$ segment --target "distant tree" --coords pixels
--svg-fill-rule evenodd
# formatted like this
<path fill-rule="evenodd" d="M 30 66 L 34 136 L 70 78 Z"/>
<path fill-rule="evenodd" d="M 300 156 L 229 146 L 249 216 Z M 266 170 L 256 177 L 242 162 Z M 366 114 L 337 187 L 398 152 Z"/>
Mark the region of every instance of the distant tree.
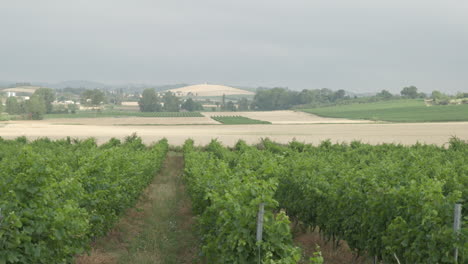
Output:
<path fill-rule="evenodd" d="M 9 114 L 11 115 L 20 114 L 21 112 L 20 105 L 17 100 L 16 97 L 8 97 L 6 100 L 6 107 L 5 111 Z"/>
<path fill-rule="evenodd" d="M 256 109 L 261 110 L 274 110 L 287 109 L 294 105 L 299 104 L 298 99 L 299 97 L 297 92 L 291 91 L 284 88 L 272 88 L 274 89 L 262 90 L 258 90 L 254 97 L 254 104 Z"/>
<path fill-rule="evenodd" d="M 0 95 L 0 116 L 3 112 L 4 106 L 3 107 L 3 102 L 1 101 L 3 101 Z"/>
<path fill-rule="evenodd" d="M 316 98 L 315 90 L 312 90 L 304 89 L 298 94 L 299 104 L 308 104 L 315 100 L 315 96 Z"/>
<path fill-rule="evenodd" d="M 88 106 L 95 107 L 99 106 L 105 99 L 104 93 L 101 91 L 97 89 L 93 89 L 95 90 L 85 90 L 81 95 L 81 99 L 80 97 L 81 103 L 82 104 Z"/>
<path fill-rule="evenodd" d="M 224 93 L 222 96 L 222 99 L 221 110 L 226 110 L 226 98 Z"/>
<path fill-rule="evenodd" d="M 46 113 L 52 113 L 53 109 L 53 105 L 52 104 L 55 100 L 56 99 L 54 90 L 49 88 L 39 88 L 34 92 L 33 96 L 36 96 L 40 98 L 44 101 L 46 108 Z"/>
<path fill-rule="evenodd" d="M 410 98 L 413 99 L 418 98 L 418 91 L 416 87 L 414 86 L 408 86 L 410 87 L 405 87 L 401 90 L 400 95 L 406 98 Z"/>
<path fill-rule="evenodd" d="M 28 118 L 35 120 L 38 120 L 43 119 L 43 115 L 46 113 L 47 109 L 46 104 L 42 97 L 35 95 L 33 95 L 30 99 L 26 101 L 26 113 L 28 114 Z"/>
<path fill-rule="evenodd" d="M 226 109 L 224 110 L 231 111 L 235 111 L 237 110 L 235 104 L 231 101 L 229 101 L 226 105 Z"/>
<path fill-rule="evenodd" d="M 333 102 L 345 99 L 346 93 L 344 90 L 341 89 L 335 92 L 334 93 L 332 97 L 332 100 Z"/>
<path fill-rule="evenodd" d="M 141 112 L 158 112 L 162 111 L 162 109 L 160 101 L 155 91 L 155 89 L 149 88 L 144 90 L 141 97 L 138 102 L 139 106 Z"/>
<path fill-rule="evenodd" d="M 183 104 L 182 102 L 181 108 L 191 112 L 194 111 L 199 111 L 203 110 L 203 107 L 201 103 L 195 101 L 191 98 L 188 98 Z"/>
<path fill-rule="evenodd" d="M 449 96 L 444 95 L 444 94 L 437 90 L 433 90 L 435 91 L 432 91 L 431 95 L 431 99 L 438 100 L 442 100 L 447 98 Z"/>
<path fill-rule="evenodd" d="M 180 109 L 180 103 L 179 98 L 169 91 L 168 91 L 164 94 L 163 99 L 164 106 L 163 107 L 164 111 L 171 112 L 178 112 Z"/>
<path fill-rule="evenodd" d="M 67 108 L 69 112 L 69 113 L 74 114 L 75 114 L 78 109 L 79 109 L 78 106 L 79 105 L 73 104 L 69 104 L 68 103 Z"/>
<path fill-rule="evenodd" d="M 393 96 L 390 92 L 386 90 L 382 90 L 382 91 L 376 94 L 376 97 L 386 100 L 389 99 L 391 99 Z"/>
<path fill-rule="evenodd" d="M 238 110 L 241 111 L 248 111 L 249 109 L 249 100 L 248 102 L 247 98 L 244 97 L 239 100 L 239 105 Z"/>
<path fill-rule="evenodd" d="M 423 93 L 425 92 L 420 92 L 417 94 L 417 98 L 427 98 L 428 97 L 427 94 Z"/>

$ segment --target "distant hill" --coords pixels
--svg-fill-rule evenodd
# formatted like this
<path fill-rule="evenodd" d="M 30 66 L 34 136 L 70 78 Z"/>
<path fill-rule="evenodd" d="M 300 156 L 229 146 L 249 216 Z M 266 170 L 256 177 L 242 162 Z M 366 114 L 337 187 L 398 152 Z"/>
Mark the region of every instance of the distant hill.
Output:
<path fill-rule="evenodd" d="M 10 86 L 11 82 L 0 80 L 0 88 L 6 88 Z"/>
<path fill-rule="evenodd" d="M 213 96 L 232 95 L 254 95 L 253 92 L 240 89 L 227 86 L 220 85 L 202 84 L 197 85 L 192 85 L 174 89 L 169 90 L 177 95 L 182 96 L 192 95 L 195 96 Z"/>
<path fill-rule="evenodd" d="M 52 83 L 44 85 L 45 86 L 52 88 L 58 89 L 67 88 L 78 88 L 97 89 L 101 89 L 110 87 L 111 86 L 101 83 L 92 81 L 80 80 L 72 80 L 70 81 L 65 81 L 56 83 Z"/>
<path fill-rule="evenodd" d="M 33 94 L 36 90 L 40 88 L 39 86 L 20 86 L 12 88 L 11 88 L 0 90 L 3 92 L 9 92 L 22 93 Z"/>

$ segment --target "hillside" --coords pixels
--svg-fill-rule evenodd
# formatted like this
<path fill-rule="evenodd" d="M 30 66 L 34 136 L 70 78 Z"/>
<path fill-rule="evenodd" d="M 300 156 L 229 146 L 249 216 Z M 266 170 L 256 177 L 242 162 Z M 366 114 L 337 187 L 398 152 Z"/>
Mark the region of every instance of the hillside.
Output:
<path fill-rule="evenodd" d="M 254 95 L 254 93 L 252 92 L 236 88 L 220 85 L 202 84 L 197 85 L 193 85 L 169 90 L 179 96 L 185 96 L 189 95 L 198 96 L 213 96 L 232 95 Z"/>
<path fill-rule="evenodd" d="M 33 94 L 36 90 L 40 88 L 39 86 L 20 86 L 18 87 L 10 88 L 2 90 L 0 91 L 3 92 L 7 92 L 24 93 L 28 93 Z"/>

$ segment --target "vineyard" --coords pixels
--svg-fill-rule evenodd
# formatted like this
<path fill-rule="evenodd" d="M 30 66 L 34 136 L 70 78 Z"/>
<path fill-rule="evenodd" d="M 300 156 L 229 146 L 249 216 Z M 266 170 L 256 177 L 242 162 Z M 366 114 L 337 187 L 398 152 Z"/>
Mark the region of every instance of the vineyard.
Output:
<path fill-rule="evenodd" d="M 185 175 L 195 211 L 200 217 L 200 230 L 203 246 L 202 250 L 209 263 L 255 263 L 258 258 L 262 263 L 298 263 L 301 253 L 292 243 L 289 227 L 290 218 L 317 230 L 334 244 L 343 239 L 359 255 L 375 256 L 379 260 L 389 263 L 454 263 L 454 249 L 459 248 L 459 264 L 468 261 L 468 239 L 467 217 L 461 225 L 465 227 L 457 237 L 453 229 L 453 208 L 457 202 L 468 208 L 468 143 L 452 138 L 449 148 L 418 144 L 410 147 L 390 144 L 373 146 L 356 142 L 349 144 L 333 144 L 327 140 L 317 147 L 294 142 L 284 147 L 264 139 L 259 148 L 245 145 L 241 140 L 232 151 L 213 141 L 203 150 L 195 149 L 191 141 L 186 142 L 184 149 L 186 162 Z M 261 202 L 267 209 L 264 225 L 264 236 L 261 242 L 255 240 L 256 213 Z"/>
<path fill-rule="evenodd" d="M 453 231 L 454 204 L 461 204 L 464 216 L 468 207 L 468 143 L 458 139 L 451 139 L 447 147 L 419 144 L 408 146 L 391 144 L 371 145 L 358 142 L 334 144 L 327 140 L 316 146 L 295 142 L 283 146 L 266 139 L 253 147 L 240 140 L 233 149 L 225 147 L 215 140 L 204 147 L 196 147 L 191 139 L 183 145 L 184 164 L 183 178 L 186 190 L 192 202 L 191 209 L 196 216 L 196 232 L 200 245 L 200 257 L 207 263 L 262 263 L 269 264 L 322 263 L 321 257 L 306 259 L 300 248 L 293 240 L 292 225 L 300 225 L 319 233 L 324 239 L 337 246 L 344 240 L 355 254 L 377 260 L 381 263 L 454 263 L 454 251 L 458 248 L 458 263 L 468 263 L 468 217 L 461 218 L 461 231 L 457 233 Z M 113 139 L 99 147 L 93 139 L 82 140 L 66 139 L 54 141 L 42 139 L 29 142 L 24 136 L 13 140 L 0 140 L 0 263 L 71 263 L 76 255 L 89 252 L 91 242 L 107 233 L 128 208 L 132 207 L 160 169 L 168 149 L 168 142 L 164 140 L 146 147 L 136 135 L 121 140 Z M 262 235 L 258 236 L 259 211 L 262 212 Z"/>
<path fill-rule="evenodd" d="M 245 117 L 241 116 L 212 116 L 211 118 L 223 124 L 267 124 L 271 124 L 270 122 L 266 121 L 258 120 Z"/>
<path fill-rule="evenodd" d="M 128 136 L 123 143 L 115 139 L 100 146 L 92 139 L 82 141 L 69 139 L 54 141 L 44 138 L 29 143 L 24 137 L 9 141 L 0 139 L 0 263 L 70 263 L 75 255 L 88 251 L 90 243 L 93 239 L 106 233 L 113 225 L 126 208 L 132 207 L 142 191 L 154 177 L 155 172 L 159 170 L 168 148 L 167 140 L 163 140 L 149 147 L 142 144 L 141 139 L 135 136 Z"/>

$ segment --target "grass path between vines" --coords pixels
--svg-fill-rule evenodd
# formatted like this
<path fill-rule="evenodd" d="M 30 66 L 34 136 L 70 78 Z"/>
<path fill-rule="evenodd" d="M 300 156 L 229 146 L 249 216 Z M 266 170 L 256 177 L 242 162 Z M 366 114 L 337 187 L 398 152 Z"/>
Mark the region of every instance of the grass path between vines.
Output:
<path fill-rule="evenodd" d="M 182 178 L 184 165 L 182 153 L 169 152 L 161 171 L 147 189 L 135 208 L 130 209 L 109 234 L 105 237 L 98 239 L 92 247 L 91 255 L 77 258 L 77 264 L 116 264 L 121 263 L 144 264 L 148 263 L 175 264 L 193 263 L 198 251 L 197 242 L 194 232 L 193 217 L 191 210 L 191 203 L 184 189 Z"/>

